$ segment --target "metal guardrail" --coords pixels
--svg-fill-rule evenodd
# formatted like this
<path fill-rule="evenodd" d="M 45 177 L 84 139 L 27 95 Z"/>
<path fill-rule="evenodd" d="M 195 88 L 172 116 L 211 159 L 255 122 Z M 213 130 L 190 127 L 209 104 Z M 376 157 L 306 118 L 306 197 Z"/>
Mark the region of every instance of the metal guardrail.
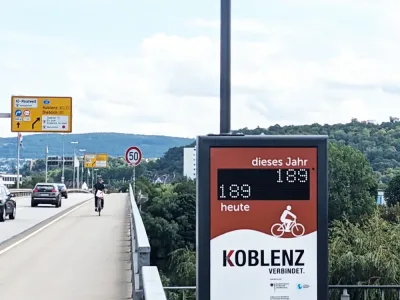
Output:
<path fill-rule="evenodd" d="M 393 299 L 400 300 L 400 285 L 330 285 L 329 288 L 331 290 L 340 290 L 341 292 L 340 296 L 340 300 L 378 300 Z M 350 295 L 348 291 L 357 292 L 357 295 Z M 392 292 L 390 296 L 389 292 Z"/>
<path fill-rule="evenodd" d="M 146 230 L 132 190 L 132 186 L 129 186 L 130 206 L 130 225 L 131 247 L 132 290 L 132 298 L 136 300 L 140 299 L 147 300 L 167 300 L 167 294 L 173 292 L 179 292 L 182 300 L 194 299 L 193 295 L 195 294 L 196 286 L 185 286 L 163 287 L 158 268 L 154 266 L 150 266 L 150 245 Z M 332 300 L 400 300 L 400 285 L 329 285 L 330 294 L 329 299 Z"/>
<path fill-rule="evenodd" d="M 9 189 L 10 192 L 14 194 L 15 194 L 16 197 L 23 197 L 30 196 L 32 193 L 32 189 Z M 67 189 L 68 193 L 89 193 L 91 192 L 87 190 L 77 189 Z"/>
<path fill-rule="evenodd" d="M 329 299 L 336 300 L 378 300 L 393 299 L 400 300 L 400 285 L 330 285 L 329 288 L 331 294 Z M 196 289 L 196 286 L 177 286 L 173 287 L 162 287 L 166 291 L 171 291 L 169 292 L 177 291 L 181 292 L 181 300 L 188 300 L 188 295 L 191 290 L 192 294 Z M 336 299 L 332 292 L 335 290 L 339 292 Z M 350 289 L 353 292 L 359 292 L 351 297 L 349 293 Z M 391 299 L 387 296 L 389 296 L 387 292 L 384 291 L 392 291 Z"/>
<path fill-rule="evenodd" d="M 167 300 L 162 284 L 158 268 L 154 266 L 150 266 L 150 252 L 151 250 L 149 241 L 141 215 L 137 205 L 131 184 L 129 187 L 130 205 L 130 224 L 131 246 L 131 259 L 132 281 L 132 298 L 136 300 L 140 299 L 149 300 Z"/>
<path fill-rule="evenodd" d="M 9 191 L 14 194 L 15 194 L 16 197 L 21 197 L 30 196 L 32 193 L 32 189 L 9 189 Z"/>

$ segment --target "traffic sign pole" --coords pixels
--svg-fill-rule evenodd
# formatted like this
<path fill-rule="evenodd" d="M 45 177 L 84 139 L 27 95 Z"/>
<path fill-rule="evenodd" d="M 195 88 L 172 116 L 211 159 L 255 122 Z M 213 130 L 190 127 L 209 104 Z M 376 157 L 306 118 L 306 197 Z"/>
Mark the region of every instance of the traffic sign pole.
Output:
<path fill-rule="evenodd" d="M 134 165 L 133 168 L 133 175 L 132 179 L 133 187 L 133 193 L 135 196 L 136 184 L 136 173 L 135 175 L 136 171 L 135 172 L 136 167 Z"/>
<path fill-rule="evenodd" d="M 19 181 L 20 168 L 19 164 L 20 160 L 20 138 L 19 134 L 20 134 L 18 131 L 17 136 L 17 171 L 17 182 L 16 180 L 17 185 L 17 189 L 21 188 L 20 187 L 20 179 Z M 11 113 L 0 113 L 0 118 L 11 118 Z"/>
<path fill-rule="evenodd" d="M 19 180 L 20 174 L 20 145 L 21 147 L 20 133 L 17 133 L 17 189 L 21 188 L 20 187 L 20 178 Z M 47 165 L 46 166 L 47 168 Z"/>
<path fill-rule="evenodd" d="M 128 148 L 125 153 L 125 159 L 127 163 L 133 167 L 132 182 L 133 193 L 135 194 L 136 182 L 136 172 L 135 170 L 137 166 L 141 163 L 142 157 L 142 153 L 140 149 L 136 146 L 132 146 Z"/>
<path fill-rule="evenodd" d="M 197 210 L 198 218 L 197 235 L 198 239 L 197 262 L 197 299 L 208 300 L 217 300 L 224 299 L 237 300 L 250 299 L 257 300 L 274 298 L 277 294 L 286 299 L 328 299 L 328 155 L 327 136 L 216 136 L 201 136 L 197 138 Z"/>

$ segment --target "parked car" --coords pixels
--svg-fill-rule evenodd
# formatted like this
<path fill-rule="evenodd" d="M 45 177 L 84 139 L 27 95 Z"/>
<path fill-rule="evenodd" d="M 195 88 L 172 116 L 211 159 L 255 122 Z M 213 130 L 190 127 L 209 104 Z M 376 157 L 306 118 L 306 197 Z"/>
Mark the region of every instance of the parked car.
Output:
<path fill-rule="evenodd" d="M 57 183 L 57 185 L 62 197 L 64 197 L 66 200 L 68 197 L 68 193 L 66 185 L 61 183 Z"/>
<path fill-rule="evenodd" d="M 62 196 L 57 184 L 53 183 L 37 183 L 34 189 L 33 190 L 31 198 L 31 207 L 35 207 L 39 205 L 40 204 L 51 204 L 56 206 L 57 207 L 61 207 L 62 203 Z"/>
<path fill-rule="evenodd" d="M 13 198 L 15 197 L 4 184 L 0 183 L 0 222 L 4 222 L 7 216 L 8 216 L 10 220 L 15 219 L 16 215 L 16 202 Z"/>

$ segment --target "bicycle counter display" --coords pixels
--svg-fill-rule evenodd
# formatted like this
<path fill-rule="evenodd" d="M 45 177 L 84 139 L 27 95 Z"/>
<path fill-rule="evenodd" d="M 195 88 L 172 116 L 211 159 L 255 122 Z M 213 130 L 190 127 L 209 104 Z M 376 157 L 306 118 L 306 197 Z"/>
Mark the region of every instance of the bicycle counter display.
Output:
<path fill-rule="evenodd" d="M 328 295 L 327 188 L 327 136 L 206 136 L 198 138 L 197 145 L 198 169 L 197 180 L 198 186 L 197 201 L 198 219 L 197 234 L 198 238 L 197 291 L 197 299 L 202 300 L 231 299 L 274 300 L 327 299 Z"/>
<path fill-rule="evenodd" d="M 219 200 L 309 200 L 310 196 L 310 168 L 295 169 L 291 168 L 280 168 L 278 169 L 218 169 L 218 186 L 219 190 L 218 197 Z"/>

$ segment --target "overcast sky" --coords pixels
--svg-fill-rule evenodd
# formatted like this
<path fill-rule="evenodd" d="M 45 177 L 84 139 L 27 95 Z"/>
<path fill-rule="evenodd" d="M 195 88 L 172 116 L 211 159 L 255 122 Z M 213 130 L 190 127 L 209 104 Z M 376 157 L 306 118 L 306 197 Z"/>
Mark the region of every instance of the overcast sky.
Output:
<path fill-rule="evenodd" d="M 219 131 L 219 0 L 190 1 L 186 0 L 63 0 L 15 0 L 2 3 L 0 13 L 0 112 L 9 112 L 11 95 L 72 96 L 74 100 L 74 133 L 108 131 L 143 134 L 157 134 L 189 137 Z M 391 115 L 400 117 L 400 1 L 336 0 L 232 0 L 232 128 L 295 124 L 348 122 L 353 117 L 363 120 L 387 121 Z M 12 136 L 9 120 L 0 119 L 0 136 Z"/>

